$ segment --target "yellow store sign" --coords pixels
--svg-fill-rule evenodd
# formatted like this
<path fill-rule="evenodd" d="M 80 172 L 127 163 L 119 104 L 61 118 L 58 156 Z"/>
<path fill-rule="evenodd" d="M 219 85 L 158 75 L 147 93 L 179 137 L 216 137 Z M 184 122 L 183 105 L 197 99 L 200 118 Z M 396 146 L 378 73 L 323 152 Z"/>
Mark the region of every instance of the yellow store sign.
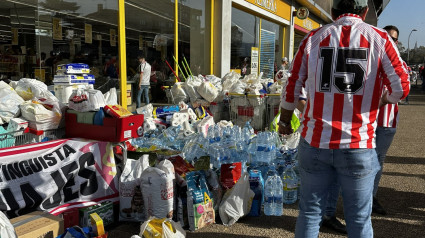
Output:
<path fill-rule="evenodd" d="M 245 0 L 248 2 L 261 8 L 274 14 L 287 20 L 290 20 L 291 14 L 291 9 L 290 5 L 280 0 Z"/>
<path fill-rule="evenodd" d="M 315 21 L 310 18 L 309 18 L 302 20 L 296 17 L 294 17 L 294 23 L 300 27 L 305 29 L 306 30 L 310 31 L 319 27 L 320 27 L 320 25 L 319 23 Z"/>

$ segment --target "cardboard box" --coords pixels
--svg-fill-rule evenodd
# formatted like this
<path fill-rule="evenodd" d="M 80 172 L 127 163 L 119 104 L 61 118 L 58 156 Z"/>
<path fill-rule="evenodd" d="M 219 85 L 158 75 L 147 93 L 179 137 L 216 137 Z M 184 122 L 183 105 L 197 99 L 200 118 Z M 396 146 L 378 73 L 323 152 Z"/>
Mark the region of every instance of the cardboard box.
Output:
<path fill-rule="evenodd" d="M 94 213 L 97 213 L 101 218 L 103 220 L 104 226 L 107 226 L 114 223 L 114 212 L 113 203 L 111 202 L 105 202 L 101 204 L 80 209 L 79 213 L 80 219 L 80 225 L 81 227 L 85 227 L 90 226 L 90 215 Z"/>
<path fill-rule="evenodd" d="M 18 238 L 54 238 L 64 233 L 64 220 L 48 213 L 37 211 L 31 213 L 14 218 L 10 220 L 15 229 Z"/>

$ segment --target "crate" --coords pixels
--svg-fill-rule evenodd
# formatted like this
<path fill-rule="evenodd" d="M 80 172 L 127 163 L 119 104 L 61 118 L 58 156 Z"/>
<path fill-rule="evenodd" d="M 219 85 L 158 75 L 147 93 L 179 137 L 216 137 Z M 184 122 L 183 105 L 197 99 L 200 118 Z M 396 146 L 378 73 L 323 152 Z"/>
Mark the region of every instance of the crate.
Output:
<path fill-rule="evenodd" d="M 261 131 L 265 129 L 266 115 L 266 107 L 265 102 L 266 98 L 265 95 L 235 94 L 229 94 L 229 111 L 230 119 L 234 125 L 239 125 L 237 126 L 243 127 L 248 120 L 250 122 L 252 127 L 257 131 Z"/>

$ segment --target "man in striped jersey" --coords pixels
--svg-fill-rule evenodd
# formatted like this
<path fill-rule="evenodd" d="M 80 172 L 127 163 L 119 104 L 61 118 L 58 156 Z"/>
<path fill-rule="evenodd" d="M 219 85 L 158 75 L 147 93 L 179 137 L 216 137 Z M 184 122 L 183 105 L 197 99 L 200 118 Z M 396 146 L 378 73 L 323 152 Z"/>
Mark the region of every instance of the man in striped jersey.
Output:
<path fill-rule="evenodd" d="M 296 237 L 317 237 L 326 196 L 332 183 L 337 180 L 341 186 L 348 237 L 374 237 L 371 221 L 373 182 L 380 167 L 375 150 L 375 132 L 379 107 L 388 103 L 396 103 L 407 95 L 410 89 L 409 76 L 395 45 L 386 31 L 377 28 L 363 22 L 368 11 L 367 0 L 334 0 L 333 4 L 332 15 L 335 22 L 311 31 L 302 41 L 292 64 L 291 75 L 284 89 L 282 98 L 279 130 L 283 135 L 292 133 L 290 122 L 293 111 L 297 104 L 301 86 L 306 86 L 308 98 L 305 109 L 298 155 L 300 168 L 301 186 L 300 210 L 295 233 Z M 381 94 L 384 85 L 389 89 Z"/>
<path fill-rule="evenodd" d="M 376 151 L 380 165 L 380 169 L 377 173 L 374 183 L 373 196 L 373 204 L 372 211 L 377 214 L 386 215 L 386 211 L 385 210 L 378 201 L 376 197 L 377 192 L 382 173 L 384 160 L 385 160 L 386 154 L 391 144 L 393 139 L 396 132 L 396 128 L 399 117 L 398 111 L 398 107 L 397 103 L 393 104 L 388 104 L 380 108 L 377 121 L 376 138 Z M 396 45 L 398 43 L 399 31 L 397 27 L 390 25 L 383 28 L 387 31 L 389 35 L 393 40 Z M 406 68 L 408 66 L 403 62 Z M 386 89 L 384 85 L 384 93 Z"/>

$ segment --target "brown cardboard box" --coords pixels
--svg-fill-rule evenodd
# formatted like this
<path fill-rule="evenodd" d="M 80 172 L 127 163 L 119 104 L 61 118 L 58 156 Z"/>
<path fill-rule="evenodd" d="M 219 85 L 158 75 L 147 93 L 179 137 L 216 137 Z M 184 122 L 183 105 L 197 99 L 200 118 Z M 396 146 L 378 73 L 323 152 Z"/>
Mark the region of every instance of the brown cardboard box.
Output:
<path fill-rule="evenodd" d="M 14 227 L 18 238 L 54 238 L 64 233 L 64 220 L 48 213 L 37 211 L 31 213 L 11 219 L 11 222 Z"/>

